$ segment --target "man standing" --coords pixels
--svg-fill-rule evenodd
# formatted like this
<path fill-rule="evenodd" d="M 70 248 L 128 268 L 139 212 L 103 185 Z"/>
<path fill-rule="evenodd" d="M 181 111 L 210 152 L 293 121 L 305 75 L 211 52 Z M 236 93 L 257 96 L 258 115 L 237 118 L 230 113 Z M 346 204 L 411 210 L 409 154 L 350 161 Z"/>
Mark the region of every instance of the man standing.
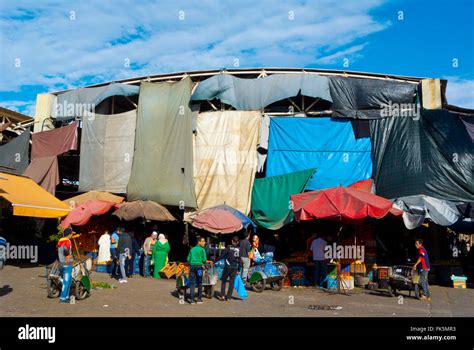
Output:
<path fill-rule="evenodd" d="M 240 267 L 240 250 L 239 239 L 236 235 L 232 239 L 232 244 L 227 247 L 217 261 L 224 260 L 225 264 L 221 280 L 221 293 L 219 299 L 222 301 L 230 301 L 232 297 L 234 286 L 235 279 L 239 271 Z M 227 295 L 225 291 L 227 278 L 229 278 L 229 286 Z"/>
<path fill-rule="evenodd" d="M 418 251 L 418 258 L 416 262 L 413 267 L 413 270 L 419 269 L 418 270 L 420 274 L 420 278 L 419 283 L 423 290 L 424 295 L 420 298 L 423 300 L 427 300 L 427 301 L 431 300 L 428 282 L 428 277 L 430 266 L 428 254 L 426 250 L 423 246 L 423 242 L 420 238 L 415 241 L 415 246 Z"/>
<path fill-rule="evenodd" d="M 71 240 L 73 233 L 72 229 L 69 227 L 64 230 L 63 234 L 63 238 L 59 239 L 57 244 L 58 258 L 60 263 L 60 267 L 63 271 L 62 278 L 62 287 L 59 299 L 60 303 L 69 303 L 70 301 L 69 295 L 72 279 L 72 264 L 73 260 L 72 251 L 72 245 Z"/>
<path fill-rule="evenodd" d="M 151 262 L 153 249 L 157 239 L 158 235 L 157 231 L 153 231 L 151 235 L 145 239 L 145 241 L 143 245 L 144 256 L 143 263 L 143 274 L 145 278 L 151 276 L 150 265 Z"/>
<path fill-rule="evenodd" d="M 248 273 L 250 266 L 251 261 L 249 257 L 249 253 L 251 249 L 251 245 L 249 240 L 250 234 L 250 230 L 249 230 L 245 232 L 245 236 L 244 238 L 240 243 L 240 256 L 242 268 L 242 279 L 245 285 L 247 283 L 248 275 Z"/>
<path fill-rule="evenodd" d="M 327 273 L 326 261 L 325 256 L 325 249 L 328 243 L 323 239 L 319 237 L 315 232 L 315 238 L 311 244 L 311 250 L 313 254 L 314 268 L 314 282 L 316 288 L 323 288 L 322 285 L 326 277 Z"/>
<path fill-rule="evenodd" d="M 118 261 L 118 256 L 117 249 L 119 241 L 120 227 L 119 227 L 112 233 L 111 237 L 110 254 L 111 252 L 112 264 L 111 277 L 115 277 L 116 273 L 117 273 Z"/>
<path fill-rule="evenodd" d="M 187 260 L 190 264 L 189 282 L 190 290 L 190 304 L 193 305 L 195 304 L 194 298 L 195 296 L 195 289 L 196 283 L 198 288 L 198 299 L 197 303 L 202 305 L 202 283 L 203 269 L 207 259 L 207 255 L 204 248 L 206 244 L 204 237 L 197 236 L 197 245 L 191 249 L 188 255 Z"/>
<path fill-rule="evenodd" d="M 119 235 L 120 235 L 117 249 L 119 257 L 120 270 L 121 274 L 121 278 L 119 279 L 119 283 L 127 283 L 127 276 L 126 272 L 128 260 L 132 259 L 131 253 L 132 255 L 132 248 L 133 250 L 131 238 L 123 229 L 119 229 Z"/>

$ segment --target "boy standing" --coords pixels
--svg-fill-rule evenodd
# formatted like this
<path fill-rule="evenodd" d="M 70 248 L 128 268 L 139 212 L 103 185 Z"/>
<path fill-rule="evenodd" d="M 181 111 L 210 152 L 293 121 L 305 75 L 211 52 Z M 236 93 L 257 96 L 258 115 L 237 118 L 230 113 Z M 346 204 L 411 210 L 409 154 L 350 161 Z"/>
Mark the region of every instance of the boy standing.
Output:
<path fill-rule="evenodd" d="M 234 282 L 236 277 L 239 272 L 240 266 L 240 245 L 239 238 L 235 235 L 232 239 L 232 245 L 228 246 L 218 260 L 222 260 L 225 259 L 225 266 L 222 274 L 221 283 L 221 294 L 219 298 L 222 301 L 229 301 L 231 300 L 234 287 Z M 227 295 L 225 292 L 227 278 L 229 278 L 229 285 Z"/>
<path fill-rule="evenodd" d="M 190 264 L 189 282 L 190 284 L 190 299 L 189 301 L 191 305 L 195 304 L 194 296 L 195 298 L 195 287 L 197 282 L 198 292 L 198 299 L 197 303 L 202 305 L 202 283 L 203 269 L 207 259 L 207 255 L 204 248 L 206 244 L 204 237 L 197 237 L 197 245 L 191 249 L 188 255 L 187 260 Z"/>

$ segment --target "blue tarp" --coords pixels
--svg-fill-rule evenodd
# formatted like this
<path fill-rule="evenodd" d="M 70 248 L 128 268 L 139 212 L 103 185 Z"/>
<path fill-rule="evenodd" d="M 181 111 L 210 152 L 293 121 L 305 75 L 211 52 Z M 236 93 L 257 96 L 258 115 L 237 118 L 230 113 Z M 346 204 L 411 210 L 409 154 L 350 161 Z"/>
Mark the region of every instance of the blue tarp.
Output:
<path fill-rule="evenodd" d="M 340 186 L 347 186 L 359 180 L 368 179 L 372 176 L 371 143 L 369 138 L 355 139 L 351 123 L 347 121 L 334 120 L 330 118 L 305 118 L 271 117 L 266 177 L 275 176 L 294 172 L 310 168 L 317 168 L 306 189 L 311 190 Z"/>
<path fill-rule="evenodd" d="M 265 77 L 254 79 L 245 79 L 226 74 L 215 75 L 199 83 L 190 100 L 211 100 L 217 98 L 222 102 L 230 105 L 239 110 L 258 110 L 275 102 L 290 97 L 297 96 L 299 92 L 303 95 L 321 99 L 332 102 L 332 98 L 329 88 L 329 78 L 315 74 L 301 73 L 293 74 L 275 74 Z"/>

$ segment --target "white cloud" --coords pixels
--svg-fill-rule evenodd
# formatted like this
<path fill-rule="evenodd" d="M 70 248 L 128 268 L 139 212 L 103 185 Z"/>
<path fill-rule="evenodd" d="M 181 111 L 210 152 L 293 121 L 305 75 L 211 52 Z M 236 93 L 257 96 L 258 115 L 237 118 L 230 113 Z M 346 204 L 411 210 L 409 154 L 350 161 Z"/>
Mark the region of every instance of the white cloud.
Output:
<path fill-rule="evenodd" d="M 474 109 L 474 80 L 468 80 L 462 79 L 458 77 L 450 76 L 452 77 L 445 77 L 448 81 L 446 92 L 447 98 L 449 104 L 465 108 Z"/>
<path fill-rule="evenodd" d="M 13 2 L 3 2 L 0 6 L 0 45 L 5 48 L 0 55 L 0 91 L 18 91 L 24 85 L 44 85 L 46 90 L 57 90 L 91 83 L 173 71 L 233 67 L 235 57 L 239 59 L 241 66 L 296 66 L 303 67 L 317 63 L 331 62 L 342 54 L 360 55 L 366 36 L 388 27 L 388 23 L 380 23 L 367 13 L 382 4 L 382 0 L 362 0 L 352 3 L 324 0 L 276 2 L 268 0 L 221 1 L 202 0 L 197 7 L 193 1 L 134 2 L 126 0 L 100 2 L 89 0 L 79 2 L 33 1 L 22 1 L 22 9 Z M 132 68 L 124 67 L 125 59 L 131 60 Z M 15 58 L 21 59 L 21 67 L 15 67 Z M 185 20 L 180 20 L 180 11 L 184 11 Z"/>

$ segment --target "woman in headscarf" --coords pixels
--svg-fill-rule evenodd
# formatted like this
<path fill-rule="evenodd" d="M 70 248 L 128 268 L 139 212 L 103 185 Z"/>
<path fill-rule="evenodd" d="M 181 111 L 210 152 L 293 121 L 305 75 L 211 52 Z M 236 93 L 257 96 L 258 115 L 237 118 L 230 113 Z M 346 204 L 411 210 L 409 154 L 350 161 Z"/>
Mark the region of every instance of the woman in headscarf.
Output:
<path fill-rule="evenodd" d="M 154 271 L 153 278 L 161 278 L 159 273 L 161 269 L 165 266 L 168 260 L 168 254 L 170 250 L 170 246 L 167 239 L 166 239 L 164 234 L 159 234 L 158 239 L 155 244 L 153 248 L 152 258 L 154 263 Z"/>

